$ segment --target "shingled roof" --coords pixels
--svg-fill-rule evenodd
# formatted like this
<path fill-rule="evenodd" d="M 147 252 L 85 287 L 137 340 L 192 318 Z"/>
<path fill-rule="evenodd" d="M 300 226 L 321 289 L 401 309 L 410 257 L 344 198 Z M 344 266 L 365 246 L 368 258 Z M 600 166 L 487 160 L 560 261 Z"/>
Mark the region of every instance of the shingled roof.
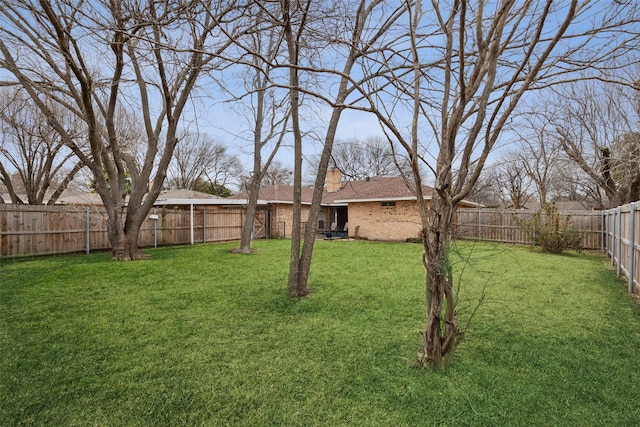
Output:
<path fill-rule="evenodd" d="M 364 180 L 354 181 L 349 181 L 343 184 L 341 188 L 337 191 L 329 193 L 326 192 L 322 202 L 329 204 L 340 203 L 374 201 L 395 200 L 410 200 L 415 199 L 415 195 L 403 177 L 386 177 L 376 176 Z M 428 199 L 432 196 L 433 188 L 422 185 L 423 196 Z"/>
<path fill-rule="evenodd" d="M 287 185 L 270 185 L 260 189 L 258 199 L 265 200 L 271 203 L 279 203 L 288 204 L 293 203 L 293 186 Z M 302 204 L 311 204 L 313 193 L 313 187 L 302 187 Z M 229 199 L 246 199 L 249 197 L 246 191 L 229 197 Z"/>
<path fill-rule="evenodd" d="M 364 180 L 344 182 L 339 190 L 330 193 L 324 190 L 322 204 L 345 204 L 351 202 L 394 200 L 413 200 L 415 196 L 402 177 L 382 177 L 376 176 Z M 260 189 L 259 199 L 265 200 L 271 203 L 283 203 L 287 204 L 293 202 L 293 187 L 286 185 L 272 185 Z M 313 187 L 302 187 L 302 204 L 310 204 L 312 199 Z M 430 198 L 434 190 L 427 186 L 423 186 L 423 194 L 425 198 Z M 236 198 L 247 198 L 246 193 L 241 193 L 231 197 Z"/>

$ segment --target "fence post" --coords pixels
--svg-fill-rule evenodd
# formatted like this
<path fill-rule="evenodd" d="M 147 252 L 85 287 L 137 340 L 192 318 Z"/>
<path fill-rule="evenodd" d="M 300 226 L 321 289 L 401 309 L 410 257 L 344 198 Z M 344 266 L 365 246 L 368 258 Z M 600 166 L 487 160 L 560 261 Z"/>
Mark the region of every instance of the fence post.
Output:
<path fill-rule="evenodd" d="M 615 251 L 617 246 L 615 238 L 616 240 L 617 221 L 616 223 L 617 215 L 617 210 L 612 209 L 610 213 L 612 220 L 611 219 L 612 224 L 611 227 L 610 240 L 611 248 L 610 246 L 611 262 L 611 266 L 615 266 Z"/>
<path fill-rule="evenodd" d="M 154 244 L 154 248 L 157 248 L 157 222 L 158 218 L 157 214 L 157 210 L 155 207 L 153 210 L 153 228 Z"/>
<path fill-rule="evenodd" d="M 90 209 L 86 207 L 85 211 L 86 227 L 86 254 L 90 254 Z"/>
<path fill-rule="evenodd" d="M 614 265 L 614 259 L 613 261 L 615 246 L 615 218 L 616 218 L 614 209 L 610 209 L 607 213 L 608 217 L 608 235 L 607 240 L 609 255 L 611 258 L 611 265 Z"/>
<path fill-rule="evenodd" d="M 606 255 L 606 243 L 605 241 L 606 235 L 605 214 L 603 210 L 600 214 L 600 243 L 601 251 L 602 249 L 605 253 L 605 257 Z"/>
<path fill-rule="evenodd" d="M 207 210 L 203 209 L 203 226 L 202 224 L 203 229 L 202 240 L 203 238 L 203 243 L 206 243 L 206 211 Z"/>
<path fill-rule="evenodd" d="M 635 239 L 635 211 L 636 209 L 635 202 L 630 205 L 629 233 L 629 256 L 628 277 L 628 292 L 633 294 L 634 284 L 634 277 Z"/>
<path fill-rule="evenodd" d="M 617 261 L 617 277 L 621 276 L 622 261 L 621 257 L 622 241 L 622 212 L 621 207 L 618 207 L 616 211 L 618 216 L 617 231 L 617 247 L 616 251 Z"/>
<path fill-rule="evenodd" d="M 481 220 L 481 213 L 482 215 L 481 207 L 478 207 L 478 216 L 477 214 L 478 219 L 477 236 L 477 240 L 481 240 L 482 225 Z"/>
<path fill-rule="evenodd" d="M 193 245 L 194 243 L 194 206 L 192 202 L 190 205 L 190 244 Z"/>

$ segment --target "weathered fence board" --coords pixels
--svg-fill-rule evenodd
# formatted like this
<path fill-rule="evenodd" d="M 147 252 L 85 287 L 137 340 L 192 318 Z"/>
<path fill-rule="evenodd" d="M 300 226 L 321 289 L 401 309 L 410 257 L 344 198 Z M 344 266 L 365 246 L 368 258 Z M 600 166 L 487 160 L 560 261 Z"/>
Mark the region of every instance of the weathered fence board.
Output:
<path fill-rule="evenodd" d="M 484 208 L 461 208 L 457 210 L 454 225 L 454 234 L 455 238 L 484 240 L 520 244 L 531 244 L 529 237 L 523 230 L 521 224 L 531 218 L 535 212 L 527 210 L 504 210 Z M 583 249 L 603 249 L 603 238 L 602 227 L 603 213 L 599 211 L 564 211 L 560 214 L 570 216 L 570 224 L 583 234 Z"/>
<path fill-rule="evenodd" d="M 0 205 L 0 258 L 67 253 L 110 249 L 107 228 L 107 216 L 103 208 L 89 207 L 30 206 Z M 628 281 L 629 291 L 640 291 L 640 209 L 633 203 L 607 211 L 566 211 L 561 213 L 570 216 L 571 225 L 583 233 L 583 247 L 589 249 L 603 249 L 620 276 L 625 276 Z M 147 218 L 140 229 L 139 242 L 142 247 L 234 240 L 240 239 L 245 211 L 240 209 L 207 209 L 183 210 L 156 208 L 151 213 L 157 215 L 157 219 Z M 454 227 L 454 238 L 489 240 L 511 243 L 530 244 L 528 237 L 519 224 L 534 215 L 532 211 L 523 211 L 461 208 L 457 211 Z M 255 238 L 268 237 L 269 223 L 268 212 L 263 211 L 258 214 Z M 277 222 L 277 232 L 284 234 L 284 223 Z"/>
<path fill-rule="evenodd" d="M 604 212 L 605 236 L 605 244 L 604 249 L 607 256 L 611 261 L 611 265 L 615 267 L 618 277 L 623 276 L 627 278 L 628 288 L 628 292 L 640 292 L 640 210 L 636 203 L 632 203 L 621 207 Z"/>
<path fill-rule="evenodd" d="M 628 292 L 640 292 L 640 209 L 635 202 L 621 207 L 605 211 L 562 211 L 561 215 L 569 215 L 572 226 L 583 233 L 583 248 L 590 249 L 604 250 L 606 255 L 611 261 L 611 265 L 615 267 L 618 276 L 624 276 L 628 280 Z M 473 209 L 464 208 L 457 211 L 454 226 L 454 234 L 456 238 L 468 239 L 489 240 L 510 243 L 530 244 L 528 237 L 521 229 L 519 223 L 530 218 L 535 212 L 519 210 Z"/>
<path fill-rule="evenodd" d="M 0 205 L 0 257 L 11 257 L 68 253 L 97 250 L 106 250 L 111 248 L 107 230 L 107 217 L 105 209 L 94 207 L 73 207 L 17 205 Z M 244 211 L 240 209 L 221 209 L 209 210 L 197 209 L 193 211 L 161 208 L 156 208 L 150 213 L 158 215 L 158 219 L 147 218 L 140 229 L 139 242 L 142 247 L 234 240 L 241 238 Z"/>

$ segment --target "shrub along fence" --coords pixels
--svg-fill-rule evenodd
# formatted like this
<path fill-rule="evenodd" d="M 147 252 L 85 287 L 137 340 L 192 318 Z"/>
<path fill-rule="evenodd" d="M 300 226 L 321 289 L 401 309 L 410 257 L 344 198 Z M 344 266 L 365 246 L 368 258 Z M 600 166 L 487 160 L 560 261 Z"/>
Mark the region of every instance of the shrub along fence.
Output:
<path fill-rule="evenodd" d="M 77 207 L 14 205 L 0 205 L 0 258 L 80 252 L 110 249 L 105 209 L 96 207 Z M 570 221 L 574 228 L 583 233 L 583 248 L 603 250 L 620 276 L 624 275 L 628 280 L 629 291 L 640 291 L 640 211 L 635 202 L 609 211 L 562 211 L 562 215 L 570 215 Z M 177 209 L 155 208 L 143 224 L 139 237 L 140 245 L 144 247 L 235 240 L 240 239 L 245 212 L 241 209 Z M 454 238 L 473 239 L 522 244 L 532 244 L 520 225 L 535 213 L 527 210 L 502 210 L 482 208 L 460 208 L 457 212 L 454 224 Z M 255 238 L 268 238 L 269 225 L 268 212 L 260 211 L 257 215 Z"/>
<path fill-rule="evenodd" d="M 603 250 L 615 268 L 619 277 L 624 275 L 627 279 L 629 292 L 640 292 L 640 210 L 635 202 L 618 208 L 605 211 L 562 211 L 561 215 L 569 215 L 571 225 L 583 235 L 582 245 L 584 249 Z M 462 239 L 473 239 L 522 244 L 531 244 L 529 237 L 522 229 L 519 224 L 531 218 L 535 212 L 527 210 L 504 210 L 484 208 L 462 208 L 457 210 L 454 226 L 454 237 Z"/>
<path fill-rule="evenodd" d="M 457 210 L 454 226 L 454 234 L 456 238 L 484 240 L 519 244 L 533 244 L 521 225 L 523 222 L 531 219 L 535 212 L 530 210 L 505 210 L 485 208 L 461 208 Z M 562 211 L 561 215 L 570 215 L 570 225 L 583 235 L 582 247 L 586 249 L 604 249 L 603 211 Z"/>
<path fill-rule="evenodd" d="M 89 252 L 95 250 L 108 250 L 111 246 L 108 238 L 106 210 L 96 207 L 77 207 L 14 205 L 0 205 L 0 257 L 12 257 L 80 252 Z M 232 240 L 240 239 L 245 212 L 241 209 L 190 209 L 184 210 L 160 208 L 154 208 L 142 226 L 139 237 L 140 246 L 146 247 Z M 263 227 L 262 234 L 255 237 L 267 237 Z"/>

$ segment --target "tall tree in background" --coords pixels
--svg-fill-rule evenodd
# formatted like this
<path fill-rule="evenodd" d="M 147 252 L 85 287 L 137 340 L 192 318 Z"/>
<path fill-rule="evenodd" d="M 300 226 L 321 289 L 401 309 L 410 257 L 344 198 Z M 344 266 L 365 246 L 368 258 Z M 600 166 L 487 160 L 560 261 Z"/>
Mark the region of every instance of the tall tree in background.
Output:
<path fill-rule="evenodd" d="M 254 2 L 251 6 L 254 31 L 242 39 L 235 41 L 239 57 L 250 59 L 242 61 L 233 61 L 242 67 L 243 84 L 241 88 L 242 94 L 232 94 L 237 99 L 235 110 L 239 111 L 246 121 L 250 130 L 247 137 L 251 143 L 252 166 L 251 173 L 243 180 L 242 189 L 246 191 L 248 200 L 238 253 L 250 253 L 259 192 L 263 184 L 270 185 L 289 181 L 291 177 L 287 170 L 281 177 L 282 165 L 274 163 L 274 159 L 287 135 L 291 111 L 291 105 L 285 89 L 277 87 L 274 82 L 283 77 L 277 65 L 284 53 L 283 32 L 281 26 L 275 24 L 278 6 L 274 3 Z"/>
<path fill-rule="evenodd" d="M 361 140 L 354 139 L 343 141 L 335 141 L 328 167 L 340 170 L 344 178 L 348 180 L 360 180 L 375 176 L 398 176 L 404 173 L 410 174 L 410 166 L 405 158 L 399 158 L 394 151 L 389 141 L 377 136 L 371 136 Z M 310 161 L 310 168 L 316 170 L 319 162 L 319 157 Z"/>
<path fill-rule="evenodd" d="M 418 360 L 425 366 L 444 367 L 454 353 L 460 333 L 456 311 L 456 298 L 448 255 L 453 214 L 456 206 L 473 188 L 491 152 L 519 103 L 528 91 L 577 76 L 568 72 L 598 67 L 599 63 L 609 62 L 615 49 L 628 49 L 638 33 L 627 31 L 638 17 L 635 4 L 616 3 L 603 8 L 601 2 L 574 0 L 560 4 L 551 0 L 532 2 L 501 1 L 497 2 L 472 1 L 434 2 L 406 2 L 407 26 L 403 42 L 395 42 L 394 47 L 369 59 L 365 70 L 372 79 L 361 93 L 388 133 L 406 150 L 415 174 L 411 187 L 415 193 L 423 229 L 424 264 L 426 272 L 426 305 L 422 347 Z M 429 205 L 425 200 L 419 166 L 423 161 L 435 177 L 434 191 Z M 403 118 L 407 113 L 412 117 L 408 121 Z"/>
<path fill-rule="evenodd" d="M 577 164 L 604 193 L 608 202 L 606 207 L 614 207 L 640 199 L 640 118 L 638 106 L 640 93 L 631 81 L 626 85 L 609 82 L 589 81 L 572 84 L 560 91 L 556 99 L 559 107 L 553 122 L 560 145 L 568 157 Z"/>
<path fill-rule="evenodd" d="M 286 167 L 279 161 L 273 160 L 264 172 L 264 176 L 262 182 L 262 186 L 283 185 L 291 185 L 293 172 L 290 168 Z"/>
<path fill-rule="evenodd" d="M 596 209 L 600 210 L 604 209 L 607 204 L 606 197 L 598 185 L 573 161 L 566 158 L 561 158 L 559 164 L 558 180 L 556 184 L 558 199 L 577 202 L 586 209 Z"/>
<path fill-rule="evenodd" d="M 499 166 L 495 167 L 491 174 L 499 195 L 504 206 L 511 209 L 520 209 L 525 208 L 527 203 L 533 195 L 531 190 L 532 182 L 526 171 L 526 161 L 521 155 L 520 151 L 511 151 L 502 155 L 498 162 Z"/>
<path fill-rule="evenodd" d="M 513 152 L 519 161 L 523 171 L 535 187 L 540 207 L 544 208 L 558 183 L 560 156 L 560 149 L 554 138 L 549 119 L 554 115 L 532 114 L 524 117 L 524 121 L 515 130 L 519 138 L 516 148 Z"/>
<path fill-rule="evenodd" d="M 68 148 L 40 110 L 30 99 L 25 91 L 5 89 L 0 96 L 0 181 L 5 187 L 11 203 L 38 205 L 44 204 L 53 205 L 84 165 Z M 71 135 L 77 145 L 81 145 L 84 138 L 84 127 L 66 110 L 50 105 L 51 110 L 60 122 L 65 123 L 68 129 L 76 129 L 75 134 Z M 0 203 L 5 203 L 4 199 L 0 196 Z M 19 193 L 23 194 L 24 200 Z"/>
<path fill-rule="evenodd" d="M 207 193 L 216 188 L 225 188 L 233 178 L 239 176 L 241 168 L 240 161 L 236 156 L 229 154 L 225 146 L 216 142 L 209 136 L 205 134 L 196 134 L 184 133 L 179 139 L 168 169 L 168 187 L 201 191 L 208 188 Z"/>
<path fill-rule="evenodd" d="M 108 215 L 108 226 L 113 258 L 119 260 L 139 260 L 138 233 L 141 225 L 162 188 L 168 166 L 178 140 L 177 133 L 184 110 L 203 68 L 210 65 L 230 42 L 213 36 L 217 28 L 229 26 L 237 1 L 113 2 L 99 1 L 72 3 L 51 3 L 45 0 L 33 2 L 18 2 L 2 0 L 0 4 L 0 66 L 13 76 L 14 80 L 4 83 L 22 86 L 59 134 L 62 140 L 92 172 L 96 191 L 100 196 Z M 141 163 L 135 161 L 141 153 L 133 153 L 119 136 L 116 126 L 118 108 L 139 110 L 145 143 Z M 76 144 L 68 129 L 50 108 L 51 102 L 68 109 L 85 123 L 89 152 Z M 126 198 L 127 174 L 131 175 L 131 193 L 127 204 Z"/>

